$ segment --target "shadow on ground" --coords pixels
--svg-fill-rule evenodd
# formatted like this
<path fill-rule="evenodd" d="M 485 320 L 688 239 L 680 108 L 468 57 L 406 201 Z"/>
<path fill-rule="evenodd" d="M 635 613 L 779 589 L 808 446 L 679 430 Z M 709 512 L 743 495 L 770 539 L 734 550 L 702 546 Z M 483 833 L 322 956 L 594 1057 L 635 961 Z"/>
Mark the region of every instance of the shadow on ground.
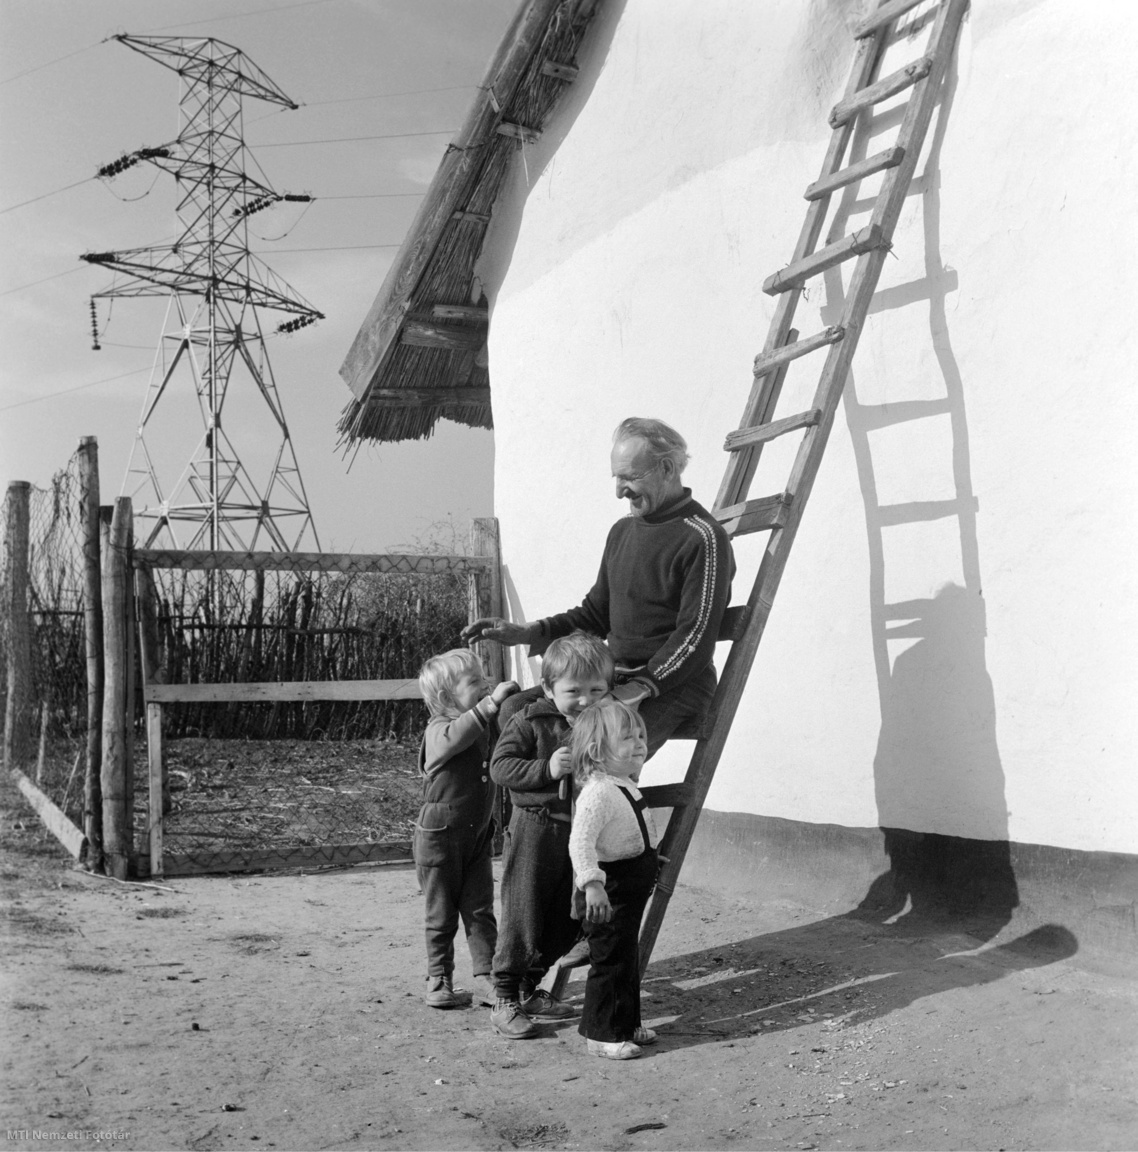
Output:
<path fill-rule="evenodd" d="M 849 914 L 676 956 L 651 964 L 643 982 L 644 1018 L 658 1022 L 661 1039 L 669 1048 L 715 1042 L 832 1021 L 836 1025 L 859 1024 L 879 1018 L 924 998 L 954 989 L 984 985 L 1023 970 L 1045 966 L 1073 956 L 1079 947 L 1073 933 L 1058 925 L 1045 925 L 1004 943 L 989 945 L 990 936 L 975 925 L 945 917 L 908 915 L 889 924 L 863 909 Z"/>

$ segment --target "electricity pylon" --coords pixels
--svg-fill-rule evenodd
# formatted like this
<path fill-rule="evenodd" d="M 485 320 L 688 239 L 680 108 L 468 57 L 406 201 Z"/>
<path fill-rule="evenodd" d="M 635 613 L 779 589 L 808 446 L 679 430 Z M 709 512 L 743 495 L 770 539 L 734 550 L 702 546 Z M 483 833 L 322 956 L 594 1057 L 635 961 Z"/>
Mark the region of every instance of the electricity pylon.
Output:
<path fill-rule="evenodd" d="M 174 175 L 179 194 L 176 210 L 181 232 L 171 245 L 83 254 L 82 259 L 123 274 L 97 298 L 167 296 L 166 316 L 122 492 L 134 499 L 136 518 L 144 522 L 136 537 L 144 544 L 216 550 L 296 550 L 307 532 L 318 550 L 319 542 L 268 357 L 260 314 L 264 308 L 291 314 L 275 331 L 292 332 L 324 317 L 248 250 L 248 218 L 280 201 L 310 201 L 308 195 L 282 195 L 247 173 L 248 152 L 243 137 L 243 97 L 255 98 L 290 109 L 299 107 L 238 49 L 218 40 L 119 35 L 113 38 L 181 75 L 179 136 L 170 143 L 129 153 L 98 171 L 107 179 L 140 162 Z M 190 376 L 202 422 L 202 433 L 180 473 L 170 482 L 165 452 L 152 452 L 146 438 L 186 432 L 179 425 L 165 430 L 156 416 L 177 374 Z M 269 411 L 262 428 L 243 415 L 239 432 L 266 458 L 268 475 L 259 488 L 246 468 L 221 418 L 234 371 L 249 375 Z"/>

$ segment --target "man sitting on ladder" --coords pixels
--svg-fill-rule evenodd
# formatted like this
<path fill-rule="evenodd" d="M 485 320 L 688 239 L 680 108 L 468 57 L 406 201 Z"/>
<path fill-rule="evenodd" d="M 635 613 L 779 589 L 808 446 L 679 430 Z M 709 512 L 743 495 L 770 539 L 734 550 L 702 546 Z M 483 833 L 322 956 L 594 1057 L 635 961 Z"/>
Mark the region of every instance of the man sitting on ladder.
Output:
<path fill-rule="evenodd" d="M 617 499 L 628 499 L 631 514 L 613 525 L 607 539 L 596 582 L 579 607 L 523 625 L 497 617 L 479 618 L 462 631 L 464 641 L 491 640 L 507 645 L 528 644 L 540 652 L 551 641 L 579 629 L 606 639 L 618 668 L 615 696 L 639 711 L 646 724 L 649 758 L 673 735 L 696 732 L 709 709 L 715 690 L 714 650 L 736 566 L 725 530 L 692 496 L 681 480 L 688 458 L 686 440 L 665 422 L 656 419 L 628 418 L 614 431 L 611 465 Z M 542 695 L 539 686 L 509 698 L 500 718 L 503 729 L 510 715 Z"/>

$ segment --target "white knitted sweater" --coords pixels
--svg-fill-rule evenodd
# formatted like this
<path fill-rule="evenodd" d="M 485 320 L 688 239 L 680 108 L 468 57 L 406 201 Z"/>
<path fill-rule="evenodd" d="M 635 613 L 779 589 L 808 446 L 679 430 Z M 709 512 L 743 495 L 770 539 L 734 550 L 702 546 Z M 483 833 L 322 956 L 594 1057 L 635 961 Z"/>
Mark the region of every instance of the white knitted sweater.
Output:
<path fill-rule="evenodd" d="M 577 886 L 581 888 L 595 879 L 605 883 L 606 875 L 598 862 L 629 859 L 639 855 L 644 849 L 643 840 L 635 814 L 622 790 L 638 801 L 642 795 L 630 781 L 599 773 L 588 780 L 577 799 L 573 817 L 569 848 Z M 651 846 L 657 847 L 659 838 L 650 809 L 642 811 Z"/>

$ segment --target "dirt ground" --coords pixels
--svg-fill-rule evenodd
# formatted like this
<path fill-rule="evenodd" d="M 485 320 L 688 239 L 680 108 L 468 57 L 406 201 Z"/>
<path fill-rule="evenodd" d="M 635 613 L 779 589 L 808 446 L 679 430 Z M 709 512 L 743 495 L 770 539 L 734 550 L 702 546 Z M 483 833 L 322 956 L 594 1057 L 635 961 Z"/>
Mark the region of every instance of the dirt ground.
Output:
<path fill-rule="evenodd" d="M 95 1145 L 125 1149 L 1127 1149 L 1138 1148 L 1138 980 L 1121 965 L 1089 971 L 1062 929 L 1004 933 L 985 943 L 948 924 L 878 923 L 852 916 L 824 918 L 786 902 L 731 902 L 690 886 L 677 890 L 644 987 L 645 1021 L 660 1030 L 660 1042 L 640 1060 L 622 1064 L 586 1057 L 574 1023 L 545 1026 L 541 1039 L 508 1043 L 491 1034 L 485 1008 L 440 1012 L 423 1006 L 421 904 L 413 868 L 369 866 L 320 873 L 178 879 L 161 888 L 122 884 L 76 872 L 6 779 L 0 783 L 3 835 L 0 881 L 7 918 L 3 940 L 3 1129 L 10 1148 Z M 460 944 L 458 977 L 469 979 L 469 958 Z M 570 984 L 570 997 L 581 998 L 584 978 Z"/>

